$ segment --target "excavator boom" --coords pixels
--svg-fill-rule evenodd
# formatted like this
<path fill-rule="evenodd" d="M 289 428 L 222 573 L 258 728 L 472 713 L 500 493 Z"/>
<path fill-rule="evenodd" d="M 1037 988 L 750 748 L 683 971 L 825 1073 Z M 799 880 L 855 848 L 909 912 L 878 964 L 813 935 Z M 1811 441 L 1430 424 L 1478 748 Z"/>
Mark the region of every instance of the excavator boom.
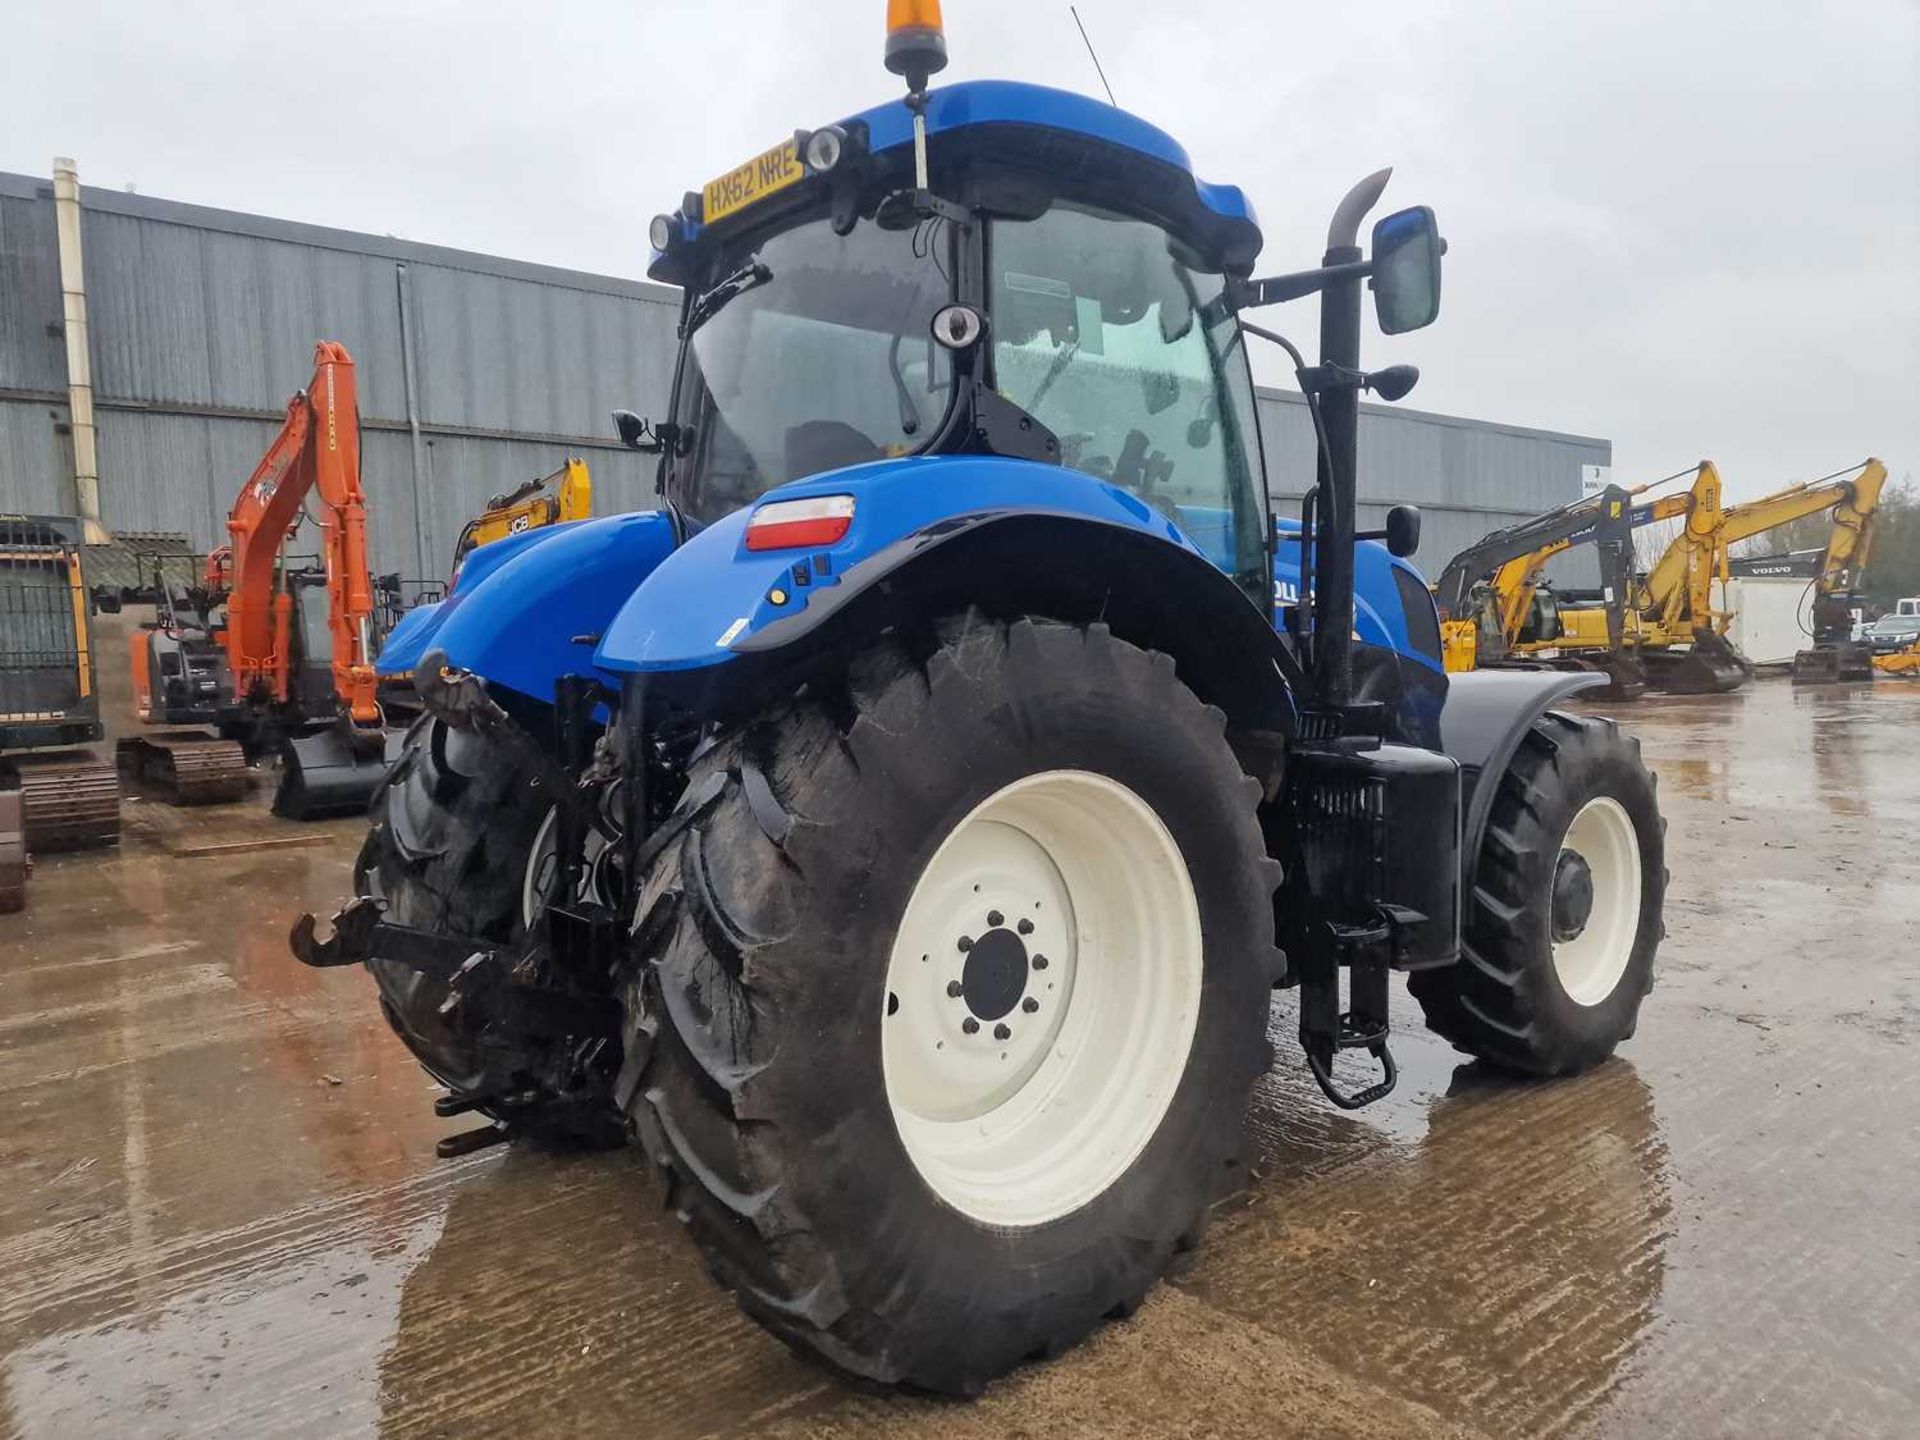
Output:
<path fill-rule="evenodd" d="M 379 725 L 372 648 L 373 588 L 367 559 L 365 502 L 360 483 L 358 410 L 353 361 L 343 346 L 323 341 L 316 346 L 314 375 L 307 388 L 290 398 L 282 430 L 256 467 L 229 512 L 230 557 L 225 568 L 230 580 L 225 641 L 237 695 L 249 701 L 290 701 L 292 598 L 281 581 L 282 549 L 310 493 L 318 496 L 327 587 L 333 687 L 342 713 L 361 726 Z"/>
<path fill-rule="evenodd" d="M 1651 568 L 1641 590 L 1641 609 L 1672 631 L 1707 624 L 1723 634 L 1729 617 L 1712 606 L 1711 583 L 1726 578 L 1732 545 L 1813 514 L 1833 510 L 1832 530 L 1818 585 L 1825 594 L 1850 572 L 1861 568 L 1871 547 L 1873 523 L 1887 471 L 1880 461 L 1871 458 L 1858 467 L 1813 481 L 1788 487 L 1756 500 L 1725 507 L 1720 503 L 1717 471 L 1710 499 L 1698 499 L 1686 525 Z"/>
<path fill-rule="evenodd" d="M 1478 592 L 1484 585 L 1493 623 L 1482 644 L 1481 663 L 1498 661 L 1510 650 L 1527 615 L 1542 568 L 1551 557 L 1576 544 L 1592 542 L 1600 549 L 1603 584 L 1625 590 L 1631 567 L 1630 502 L 1634 492 L 1612 484 L 1601 491 L 1489 535 L 1451 558 L 1434 589 L 1442 623 L 1456 633 L 1479 622 L 1481 601 Z"/>
<path fill-rule="evenodd" d="M 121 741 L 122 766 L 169 799 L 185 804 L 238 798 L 246 789 L 247 760 L 277 746 L 282 766 L 273 810 L 287 818 L 308 818 L 363 809 L 397 749 L 386 734 L 374 687 L 374 589 L 368 563 L 366 504 L 360 481 L 360 437 L 354 363 L 343 345 L 322 341 L 315 348 L 312 380 L 289 400 L 282 428 L 238 493 L 227 518 L 228 544 L 207 557 L 209 604 L 224 600 L 225 618 L 199 639 L 211 656 L 224 652 L 231 688 L 212 684 L 179 719 L 218 730 L 151 733 Z M 284 550 L 311 497 L 317 500 L 326 601 L 325 633 L 302 623 L 301 590 L 318 584 L 310 574 L 288 573 Z M 184 668 L 194 640 L 183 632 L 157 628 L 135 638 L 135 677 L 153 670 L 151 646 L 170 643 Z M 152 713 L 150 724 L 173 718 Z"/>

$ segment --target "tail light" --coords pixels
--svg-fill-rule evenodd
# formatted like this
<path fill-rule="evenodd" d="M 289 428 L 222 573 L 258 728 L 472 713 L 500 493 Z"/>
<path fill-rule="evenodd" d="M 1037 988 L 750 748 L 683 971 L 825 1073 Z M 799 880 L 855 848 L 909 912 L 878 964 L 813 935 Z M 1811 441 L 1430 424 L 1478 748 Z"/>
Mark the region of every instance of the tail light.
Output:
<path fill-rule="evenodd" d="M 750 551 L 821 547 L 835 543 L 844 537 L 850 528 L 855 506 L 854 497 L 847 495 L 831 495 L 770 502 L 758 508 L 749 519 L 745 538 L 746 548 Z"/>

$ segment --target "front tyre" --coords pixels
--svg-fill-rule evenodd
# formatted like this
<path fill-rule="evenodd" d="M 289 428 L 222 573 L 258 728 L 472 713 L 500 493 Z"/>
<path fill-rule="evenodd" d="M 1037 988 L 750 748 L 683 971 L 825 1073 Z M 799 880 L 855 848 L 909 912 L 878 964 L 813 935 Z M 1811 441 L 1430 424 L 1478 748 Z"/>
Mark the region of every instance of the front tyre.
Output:
<path fill-rule="evenodd" d="M 555 885 L 555 811 L 507 750 L 477 730 L 456 730 L 435 717 L 416 720 L 371 807 L 372 824 L 355 869 L 356 892 L 381 896 L 394 923 L 504 945 L 515 941 L 546 907 Z M 625 1142 L 625 1121 L 605 1097 L 605 1078 L 577 1044 L 557 1040 L 536 1045 L 518 1037 L 503 1016 L 478 1012 L 470 1002 L 443 1014 L 448 986 L 396 960 L 376 956 L 367 960 L 386 1019 L 428 1072 L 458 1096 L 480 1100 L 480 1112 L 525 1135 L 553 1142 L 607 1147 Z M 588 885 L 598 878 L 611 849 L 598 829 L 588 839 Z"/>
<path fill-rule="evenodd" d="M 1664 836 L 1653 776 L 1641 759 L 1638 741 L 1607 719 L 1548 711 L 1534 722 L 1498 784 L 1477 864 L 1459 963 L 1443 969 L 1413 972 L 1408 981 L 1431 1029 L 1476 1058 L 1518 1073 L 1547 1076 L 1577 1073 L 1599 1063 L 1635 1031 L 1640 1005 L 1651 987 L 1665 892 Z"/>
<path fill-rule="evenodd" d="M 1178 682 L 1171 663 L 1091 627 L 973 619 L 950 625 L 924 665 L 888 648 L 862 658 L 845 701 L 810 693 L 721 741 L 696 762 L 672 839 L 645 878 L 636 941 L 651 960 L 628 984 L 629 1056 L 621 1087 L 650 1155 L 667 1170 L 670 1202 L 746 1311 L 789 1343 L 866 1378 L 966 1394 L 1022 1360 L 1069 1346 L 1106 1315 L 1131 1309 L 1237 1175 L 1247 1090 L 1272 1059 L 1265 1034 L 1270 988 L 1281 967 L 1272 929 L 1278 867 L 1265 857 L 1255 811 L 1258 795 L 1224 740 L 1222 718 Z"/>

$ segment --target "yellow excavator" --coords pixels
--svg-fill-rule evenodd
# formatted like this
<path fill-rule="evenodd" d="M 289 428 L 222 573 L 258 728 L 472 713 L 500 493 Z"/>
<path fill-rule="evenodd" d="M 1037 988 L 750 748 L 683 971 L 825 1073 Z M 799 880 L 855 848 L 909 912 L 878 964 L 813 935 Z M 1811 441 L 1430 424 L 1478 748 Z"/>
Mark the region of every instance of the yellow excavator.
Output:
<path fill-rule="evenodd" d="M 1795 658 L 1796 679 L 1870 679 L 1868 652 L 1851 641 L 1849 601 L 1868 557 L 1886 467 L 1873 460 L 1733 507 L 1723 505 L 1720 473 L 1711 461 L 1699 462 L 1690 490 L 1624 508 L 1622 503 L 1679 476 L 1622 491 L 1616 487 L 1492 536 L 1454 558 L 1437 586 L 1447 667 L 1456 671 L 1490 663 L 1594 667 L 1611 675 L 1616 696 L 1630 698 L 1647 685 L 1673 693 L 1714 693 L 1738 688 L 1751 675 L 1751 663 L 1725 638 L 1733 615 L 1713 605 L 1713 584 L 1727 580 L 1732 545 L 1826 509 L 1833 514 L 1822 567 L 1813 582 L 1813 646 Z M 1594 604 L 1568 605 L 1539 579 L 1547 560 L 1582 542 L 1596 544 L 1601 554 L 1602 590 Z M 1686 523 L 1645 576 L 1634 576 L 1623 536 L 1644 525 L 1681 516 Z"/>
<path fill-rule="evenodd" d="M 1871 456 L 1861 464 L 1724 509 L 1710 531 L 1692 519 L 1646 577 L 1642 613 L 1650 616 L 1658 629 L 1642 645 L 1672 644 L 1687 627 L 1697 636 L 1709 630 L 1729 652 L 1732 648 L 1724 639 L 1733 614 L 1712 606 L 1712 584 L 1727 580 L 1732 545 L 1809 516 L 1830 512 L 1829 534 L 1820 569 L 1812 582 L 1811 646 L 1797 653 L 1792 673 L 1799 682 L 1871 680 L 1871 650 L 1853 642 L 1850 604 L 1871 552 L 1879 500 L 1887 478 L 1886 466 Z"/>
<path fill-rule="evenodd" d="M 1599 492 L 1485 537 L 1449 560 L 1435 589 L 1440 610 L 1444 661 L 1449 672 L 1499 666 L 1601 669 L 1610 675 L 1613 698 L 1636 698 L 1646 687 L 1637 649 L 1638 624 L 1627 603 L 1634 585 L 1632 532 L 1644 525 L 1685 515 L 1699 505 L 1718 505 L 1719 477 L 1710 461 L 1696 467 L 1693 492 L 1667 495 L 1636 505 L 1632 499 L 1681 477 L 1686 471 L 1628 489 L 1610 485 Z M 1598 600 L 1590 606 L 1563 605 L 1560 595 L 1542 579 L 1547 562 L 1579 544 L 1597 548 L 1602 583 Z"/>
<path fill-rule="evenodd" d="M 1850 601 L 1870 552 L 1879 499 L 1886 480 L 1885 465 L 1872 457 L 1861 464 L 1736 505 L 1722 505 L 1718 473 L 1709 462 L 1703 462 L 1688 500 L 1686 523 L 1631 593 L 1623 628 L 1626 642 L 1636 649 L 1652 686 L 1685 694 L 1735 689 L 1751 674 L 1751 664 L 1725 637 L 1734 615 L 1713 604 L 1713 584 L 1727 582 L 1732 545 L 1809 516 L 1831 511 L 1830 533 L 1820 569 L 1813 582 L 1813 645 L 1796 656 L 1793 675 L 1800 681 L 1871 679 L 1869 652 L 1851 641 Z M 1561 652 L 1590 655 L 1608 650 L 1600 613 L 1561 607 Z"/>
<path fill-rule="evenodd" d="M 1811 586 L 1812 599 L 1810 631 L 1813 645 L 1796 653 L 1792 673 L 1796 684 L 1871 681 L 1875 672 L 1873 646 L 1854 640 L 1855 604 L 1871 553 L 1877 520 L 1879 498 L 1887 478 L 1883 463 L 1870 458 L 1849 484 L 1847 496 L 1835 505 L 1822 564 Z"/>
<path fill-rule="evenodd" d="M 1711 459 L 1698 463 L 1690 490 L 1641 508 L 1639 524 L 1684 516 L 1684 524 L 1649 572 L 1634 576 L 1618 597 L 1590 606 L 1560 606 L 1554 644 L 1561 654 L 1640 673 L 1651 688 L 1682 694 L 1719 693 L 1736 689 L 1750 678 L 1752 666 L 1724 636 L 1732 615 L 1711 607 L 1711 588 L 1716 572 L 1724 581 L 1731 537 L 1720 474 Z"/>
<path fill-rule="evenodd" d="M 591 517 L 592 483 L 587 461 L 577 457 L 568 457 L 559 471 L 530 481 L 509 493 L 489 498 L 486 509 L 464 525 L 455 548 L 453 571 L 455 576 L 470 551 L 508 536 L 559 523 Z"/>

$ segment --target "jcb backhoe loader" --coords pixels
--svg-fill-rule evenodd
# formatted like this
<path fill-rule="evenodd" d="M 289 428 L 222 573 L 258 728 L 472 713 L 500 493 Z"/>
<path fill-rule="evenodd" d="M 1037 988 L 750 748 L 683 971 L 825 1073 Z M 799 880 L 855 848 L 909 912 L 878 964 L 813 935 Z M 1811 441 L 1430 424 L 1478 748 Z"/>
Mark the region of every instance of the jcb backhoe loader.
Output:
<path fill-rule="evenodd" d="M 353 362 L 342 345 L 320 342 L 311 384 L 290 399 L 283 429 L 241 490 L 228 516 L 229 545 L 208 557 L 206 611 L 224 603 L 224 615 L 199 625 L 162 624 L 135 635 L 134 672 L 142 719 L 155 723 L 202 719 L 216 730 L 161 733 L 122 741 L 122 765 L 175 799 L 201 798 L 247 759 L 277 749 L 283 766 L 273 811 L 286 818 L 311 818 L 363 809 L 385 770 L 389 741 L 374 694 L 374 589 L 367 563 L 364 498 L 359 478 L 359 430 Z M 284 551 L 310 493 L 318 497 L 323 563 L 318 569 L 289 569 Z M 161 678 L 186 670 L 218 679 L 196 687 L 186 714 L 169 708 Z"/>
<path fill-rule="evenodd" d="M 529 481 L 509 493 L 489 498 L 486 509 L 464 526 L 455 547 L 453 571 L 455 577 L 471 550 L 511 535 L 559 523 L 589 518 L 592 512 L 592 488 L 590 471 L 585 460 L 569 456 L 557 472 Z"/>

